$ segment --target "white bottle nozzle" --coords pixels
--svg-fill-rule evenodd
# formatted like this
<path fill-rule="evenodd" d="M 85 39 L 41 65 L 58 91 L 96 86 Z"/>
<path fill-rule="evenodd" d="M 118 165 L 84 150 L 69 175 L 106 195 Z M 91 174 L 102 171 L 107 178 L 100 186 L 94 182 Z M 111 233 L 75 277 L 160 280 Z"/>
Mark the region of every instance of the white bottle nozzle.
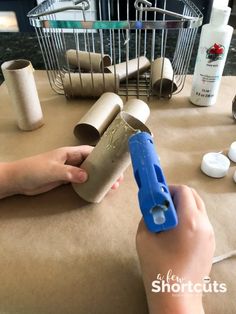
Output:
<path fill-rule="evenodd" d="M 214 0 L 213 5 L 213 7 L 221 8 L 225 8 L 228 7 L 229 1 L 230 0 Z"/>
<path fill-rule="evenodd" d="M 214 0 L 212 9 L 210 23 L 212 23 L 216 25 L 216 26 L 227 25 L 228 23 L 231 11 L 231 8 L 228 6 L 229 0 Z"/>

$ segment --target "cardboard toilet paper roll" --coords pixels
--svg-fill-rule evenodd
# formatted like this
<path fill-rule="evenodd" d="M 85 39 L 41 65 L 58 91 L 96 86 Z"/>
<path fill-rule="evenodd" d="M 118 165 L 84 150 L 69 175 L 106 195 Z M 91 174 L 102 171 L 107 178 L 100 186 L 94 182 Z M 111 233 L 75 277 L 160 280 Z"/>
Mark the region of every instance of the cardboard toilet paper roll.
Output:
<path fill-rule="evenodd" d="M 15 60 L 4 62 L 1 67 L 5 80 L 8 90 L 9 95 L 15 111 L 18 127 L 22 130 L 26 131 L 30 131 L 38 128 L 43 125 L 43 116 L 39 100 L 35 82 L 33 74 L 33 68 L 30 61 L 21 59 Z"/>
<path fill-rule="evenodd" d="M 130 157 L 128 149 L 128 140 L 130 136 L 140 131 L 150 132 L 148 128 L 143 123 L 132 116 L 125 112 L 121 112 L 111 124 L 105 132 L 97 145 L 92 152 L 82 164 L 80 167 L 86 170 L 89 176 L 88 181 L 82 184 L 73 184 L 74 189 L 78 195 L 87 201 L 95 203 L 99 203 L 111 188 L 116 181 L 125 170 L 130 163 Z"/>
<path fill-rule="evenodd" d="M 110 56 L 106 54 L 102 55 L 101 53 L 97 53 L 84 51 L 80 51 L 72 49 L 66 51 L 66 56 L 68 59 L 69 65 L 78 68 L 85 70 L 89 72 L 103 72 L 104 67 L 110 66 L 111 64 L 111 60 Z"/>
<path fill-rule="evenodd" d="M 66 73 L 63 79 L 64 90 L 67 97 L 89 97 L 87 98 L 95 97 L 99 97 L 105 92 L 112 92 L 117 93 L 119 90 L 119 79 L 118 75 L 111 74 L 89 73 L 72 73 L 70 74 Z"/>
<path fill-rule="evenodd" d="M 150 62 L 146 57 L 142 56 L 141 56 L 138 62 L 138 58 L 133 59 L 128 62 L 128 73 L 127 71 L 126 62 L 121 63 L 107 67 L 104 69 L 106 73 L 115 73 L 119 75 L 120 81 L 125 80 L 127 76 L 130 78 L 135 77 L 137 74 L 139 68 L 139 73 L 141 74 L 148 70 L 150 67 Z"/>
<path fill-rule="evenodd" d="M 74 132 L 75 136 L 79 139 L 80 143 L 81 144 L 96 145 L 102 135 L 116 116 L 123 108 L 123 102 L 121 98 L 117 95 L 115 93 L 111 93 L 107 92 L 102 95 L 95 103 L 87 113 L 82 118 L 74 128 Z"/>
<path fill-rule="evenodd" d="M 144 123 L 146 122 L 150 114 L 150 110 L 148 105 L 143 101 L 139 99 L 131 99 L 126 102 L 124 107 L 124 111 L 135 117 L 137 119 Z"/>
<path fill-rule="evenodd" d="M 166 97 L 170 96 L 171 94 L 177 90 L 177 86 L 175 81 L 173 81 L 174 77 L 174 75 L 172 65 L 169 59 L 167 58 L 157 58 L 157 59 L 153 61 L 151 68 L 152 77 L 152 81 L 153 95 L 156 95 Z"/>

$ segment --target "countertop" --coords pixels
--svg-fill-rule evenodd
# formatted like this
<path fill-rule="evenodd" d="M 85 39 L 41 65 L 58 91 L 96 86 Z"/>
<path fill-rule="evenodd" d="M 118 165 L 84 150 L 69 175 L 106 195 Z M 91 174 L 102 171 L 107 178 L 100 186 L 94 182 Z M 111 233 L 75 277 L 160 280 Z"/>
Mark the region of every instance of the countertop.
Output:
<path fill-rule="evenodd" d="M 45 69 L 42 55 L 40 49 L 36 34 L 34 33 L 0 33 L 0 65 L 5 61 L 16 59 L 21 59 L 19 58 L 27 59 L 31 61 L 35 69 Z M 236 75 L 236 34 L 234 33 L 231 43 L 224 72 L 224 75 Z M 188 72 L 189 74 L 193 73 L 199 39 L 199 33 L 196 40 Z M 173 49 L 173 45 L 171 45 L 171 40 L 169 40 L 167 44 L 167 49 Z M 3 81 L 2 73 L 0 70 L 0 85 Z"/>

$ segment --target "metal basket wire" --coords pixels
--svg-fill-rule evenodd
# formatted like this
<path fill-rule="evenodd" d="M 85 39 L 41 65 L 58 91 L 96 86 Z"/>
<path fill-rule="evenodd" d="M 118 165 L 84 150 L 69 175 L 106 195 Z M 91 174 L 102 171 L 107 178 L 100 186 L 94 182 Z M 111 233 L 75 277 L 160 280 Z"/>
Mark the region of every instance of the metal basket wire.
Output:
<path fill-rule="evenodd" d="M 111 57 L 115 75 L 117 66 L 122 62 L 126 62 L 126 71 L 128 71 L 129 60 L 136 58 L 138 63 L 138 70 L 134 77 L 129 78 L 127 74 L 125 79 L 120 85 L 118 93 L 122 96 L 150 97 L 154 94 L 152 80 L 152 68 L 147 70 L 143 74 L 139 70 L 139 61 L 142 55 L 148 58 L 151 63 L 157 58 L 162 58 L 161 75 L 158 97 L 169 97 L 181 91 L 184 85 L 198 28 L 202 23 L 202 15 L 198 8 L 189 0 L 177 0 L 181 12 L 174 12 L 168 9 L 168 4 L 166 0 L 162 0 L 160 5 L 159 0 L 148 1 L 144 0 L 136 0 L 134 5 L 127 0 L 124 6 L 122 0 L 115 1 L 111 0 L 104 1 L 98 0 L 96 9 L 90 6 L 89 0 L 70 1 L 58 0 L 46 0 L 31 11 L 28 15 L 31 25 L 35 27 L 51 87 L 57 93 L 64 94 L 68 97 L 73 97 L 73 93 L 69 95 L 65 90 L 64 81 L 65 75 L 69 76 L 71 81 L 72 72 L 77 72 L 80 79 L 83 73 L 77 53 L 78 65 L 77 70 L 71 69 L 66 52 L 70 49 L 87 52 L 89 61 L 91 61 L 91 54 L 95 52 L 101 54 L 101 60 L 106 53 Z M 172 87 L 168 94 L 164 93 L 162 84 L 165 58 L 170 60 L 173 68 Z M 94 71 L 90 62 L 91 67 L 87 72 L 91 75 L 92 87 L 94 89 Z M 105 92 L 105 67 L 102 63 L 103 88 Z M 66 11 L 69 18 L 65 20 L 64 15 Z M 172 89 L 175 82 L 176 90 Z M 114 75 L 114 81 L 118 76 Z"/>

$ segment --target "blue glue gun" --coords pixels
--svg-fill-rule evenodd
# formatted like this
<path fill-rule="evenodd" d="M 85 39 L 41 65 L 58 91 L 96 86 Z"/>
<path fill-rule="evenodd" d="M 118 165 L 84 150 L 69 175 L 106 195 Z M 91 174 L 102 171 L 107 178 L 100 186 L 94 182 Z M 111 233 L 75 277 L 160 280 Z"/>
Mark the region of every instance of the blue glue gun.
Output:
<path fill-rule="evenodd" d="M 155 150 L 152 136 L 145 132 L 139 132 L 129 138 L 129 146 L 135 179 L 139 189 L 138 196 L 140 208 L 147 228 L 152 232 L 158 232 L 171 229 L 177 226 L 178 220 L 176 212 L 168 187 L 160 165 L 159 158 Z"/>

